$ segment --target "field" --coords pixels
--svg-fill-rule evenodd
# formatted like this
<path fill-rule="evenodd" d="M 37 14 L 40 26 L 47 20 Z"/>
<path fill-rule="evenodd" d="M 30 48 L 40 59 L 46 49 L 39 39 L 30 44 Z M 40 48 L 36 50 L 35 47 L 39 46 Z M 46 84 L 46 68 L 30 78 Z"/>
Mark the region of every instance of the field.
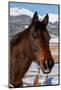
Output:
<path fill-rule="evenodd" d="M 55 62 L 59 62 L 58 57 L 59 59 L 59 50 L 58 43 L 50 43 L 50 47 L 51 53 L 53 57 Z"/>

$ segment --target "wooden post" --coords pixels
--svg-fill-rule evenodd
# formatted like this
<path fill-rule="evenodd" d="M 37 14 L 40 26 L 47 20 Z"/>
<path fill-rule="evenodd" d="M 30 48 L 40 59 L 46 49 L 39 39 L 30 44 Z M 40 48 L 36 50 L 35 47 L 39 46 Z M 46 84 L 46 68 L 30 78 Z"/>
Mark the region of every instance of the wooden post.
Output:
<path fill-rule="evenodd" d="M 47 73 L 45 80 L 45 85 L 48 85 L 48 75 Z"/>
<path fill-rule="evenodd" d="M 38 86 L 39 82 L 38 79 L 38 75 L 37 75 L 34 80 L 33 86 Z"/>
<path fill-rule="evenodd" d="M 40 67 L 37 69 L 39 70 L 37 75 L 36 76 L 34 80 L 33 86 L 38 86 L 39 84 L 39 77 L 40 71 Z"/>

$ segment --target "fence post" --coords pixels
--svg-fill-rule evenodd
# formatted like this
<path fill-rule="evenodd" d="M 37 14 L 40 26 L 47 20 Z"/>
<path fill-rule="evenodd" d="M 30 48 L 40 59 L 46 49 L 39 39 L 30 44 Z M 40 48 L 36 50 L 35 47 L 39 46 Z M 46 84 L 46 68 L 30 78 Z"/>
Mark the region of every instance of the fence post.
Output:
<path fill-rule="evenodd" d="M 45 85 L 48 85 L 48 75 L 47 73 L 45 80 Z"/>
<path fill-rule="evenodd" d="M 39 79 L 40 69 L 40 65 L 38 68 L 38 73 L 35 78 L 34 81 L 33 86 L 38 86 L 39 84 Z"/>

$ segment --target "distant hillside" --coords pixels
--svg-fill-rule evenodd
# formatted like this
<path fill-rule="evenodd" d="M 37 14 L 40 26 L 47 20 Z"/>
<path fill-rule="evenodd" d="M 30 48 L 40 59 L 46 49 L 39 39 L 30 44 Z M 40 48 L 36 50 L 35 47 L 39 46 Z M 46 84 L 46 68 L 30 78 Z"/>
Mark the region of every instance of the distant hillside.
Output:
<path fill-rule="evenodd" d="M 13 37 L 15 34 L 24 30 L 27 25 L 28 27 L 31 22 L 31 17 L 27 15 L 20 15 L 18 16 L 10 16 L 9 25 L 9 29 L 10 37 Z M 59 36 L 58 35 L 58 22 L 53 23 L 49 22 L 48 27 L 47 27 L 49 32 L 52 34 Z"/>
<path fill-rule="evenodd" d="M 31 11 L 23 8 L 14 8 L 12 9 L 11 7 L 10 11 L 9 24 L 9 36 L 11 40 L 17 33 L 21 32 L 30 25 L 34 12 Z M 59 32 L 58 25 L 58 15 L 50 14 L 49 15 L 49 22 L 47 28 L 50 34 L 52 39 L 50 40 L 54 42 L 55 40 L 55 43 L 58 39 L 58 30 Z M 38 14 L 40 20 L 42 21 L 44 17 L 44 15 L 42 16 Z M 53 37 L 54 36 L 56 37 Z"/>
<path fill-rule="evenodd" d="M 9 33 L 11 39 L 15 34 L 17 34 L 19 32 L 23 31 L 25 28 L 25 27 L 29 25 L 31 21 L 31 18 L 29 16 L 25 15 L 22 15 L 18 16 L 10 16 L 9 25 L 9 31 L 10 35 Z"/>

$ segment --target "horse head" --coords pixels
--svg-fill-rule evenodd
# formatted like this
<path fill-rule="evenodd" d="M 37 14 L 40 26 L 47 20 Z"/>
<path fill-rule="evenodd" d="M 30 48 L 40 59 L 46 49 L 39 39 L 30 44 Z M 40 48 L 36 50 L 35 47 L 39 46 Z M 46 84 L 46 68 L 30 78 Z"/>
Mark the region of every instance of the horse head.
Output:
<path fill-rule="evenodd" d="M 54 60 L 53 60 L 49 46 L 49 42 L 50 38 L 51 38 L 47 29 L 48 21 L 49 23 L 49 18 L 48 13 L 41 22 L 40 20 L 39 20 L 37 12 L 35 12 L 31 23 L 30 30 L 30 36 L 29 34 L 30 39 L 30 43 L 34 54 L 36 58 L 36 61 L 40 64 L 41 68 L 44 73 L 50 73 L 52 69 L 52 68 L 54 65 Z"/>

